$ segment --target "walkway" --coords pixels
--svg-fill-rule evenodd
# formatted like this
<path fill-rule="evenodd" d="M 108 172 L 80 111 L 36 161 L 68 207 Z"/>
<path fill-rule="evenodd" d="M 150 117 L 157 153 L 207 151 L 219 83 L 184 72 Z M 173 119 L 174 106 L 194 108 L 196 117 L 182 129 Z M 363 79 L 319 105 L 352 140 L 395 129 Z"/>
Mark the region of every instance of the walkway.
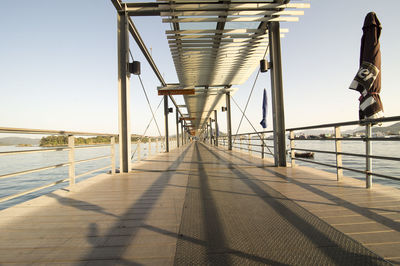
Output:
<path fill-rule="evenodd" d="M 16 263 L 71 265 L 234 265 L 383 265 L 388 264 L 368 249 L 394 262 L 400 263 L 400 197 L 395 189 L 378 186 L 371 191 L 364 189 L 361 181 L 346 179 L 338 185 L 333 174 L 302 167 L 292 169 L 271 167 L 269 160 L 263 160 L 241 153 L 212 148 L 201 144 L 193 143 L 183 148 L 151 158 L 135 165 L 132 173 L 113 176 L 105 174 L 78 184 L 72 192 L 61 190 L 0 212 L 0 265 Z"/>

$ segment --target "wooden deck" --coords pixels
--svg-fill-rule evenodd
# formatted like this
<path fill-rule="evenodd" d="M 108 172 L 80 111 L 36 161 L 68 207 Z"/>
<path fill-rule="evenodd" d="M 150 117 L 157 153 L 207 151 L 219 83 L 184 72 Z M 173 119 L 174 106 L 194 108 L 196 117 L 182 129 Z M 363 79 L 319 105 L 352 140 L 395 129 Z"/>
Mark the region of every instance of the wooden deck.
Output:
<path fill-rule="evenodd" d="M 221 148 L 203 147 L 211 155 L 199 163 L 194 144 L 189 145 L 135 164 L 132 173 L 113 175 L 104 174 L 79 183 L 72 191 L 60 190 L 7 209 L 0 212 L 0 265 L 28 264 L 65 265 L 170 265 L 177 264 L 176 254 L 180 252 L 179 242 L 186 241 L 198 246 L 207 246 L 207 237 L 185 235 L 183 223 L 190 193 L 205 186 L 210 189 L 198 196 L 207 201 L 214 200 L 215 206 L 204 211 L 203 215 L 222 218 L 212 229 L 217 237 L 221 231 L 226 231 L 223 213 L 230 208 L 223 200 L 226 194 L 238 201 L 235 215 L 243 215 L 253 207 L 256 218 L 258 206 L 250 205 L 240 213 L 241 202 L 261 198 L 253 185 L 254 181 L 264 185 L 282 196 L 273 196 L 274 204 L 288 203 L 322 221 L 360 243 L 369 250 L 395 264 L 400 264 L 400 190 L 375 184 L 372 190 L 364 189 L 364 182 L 347 177 L 338 184 L 335 175 L 306 167 L 286 168 L 273 167 L 270 160 L 256 158 L 243 153 L 227 151 Z M 268 260 L 262 257 L 241 252 L 236 249 L 229 255 L 245 259 L 252 264 L 279 264 L 278 260 Z M 195 173 L 199 179 L 204 174 L 217 180 L 213 184 L 191 183 L 189 177 Z M 293 263 L 280 263 L 281 265 L 296 264 L 311 265 L 304 259 Z M 244 176 L 253 183 L 243 183 L 243 176 L 236 180 L 234 174 Z M 328 256 L 332 265 L 341 263 Z M 190 221 L 200 226 L 204 221 Z M 280 218 L 285 218 L 284 213 L 279 213 Z M 259 201 L 261 205 L 266 205 L 266 201 Z M 247 227 L 244 223 L 237 228 Z M 232 181 L 226 180 L 233 175 Z M 219 158 L 217 163 L 214 158 Z"/>

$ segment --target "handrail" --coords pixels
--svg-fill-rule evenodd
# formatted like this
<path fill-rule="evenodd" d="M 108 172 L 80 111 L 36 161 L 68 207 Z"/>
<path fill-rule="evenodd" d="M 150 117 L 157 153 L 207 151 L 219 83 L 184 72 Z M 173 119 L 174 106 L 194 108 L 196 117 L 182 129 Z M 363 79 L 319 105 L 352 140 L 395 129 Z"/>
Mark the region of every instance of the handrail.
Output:
<path fill-rule="evenodd" d="M 393 180 L 400 181 L 400 177 L 395 177 L 372 171 L 372 159 L 392 161 L 400 161 L 399 157 L 372 155 L 371 143 L 374 141 L 400 141 L 400 137 L 391 137 L 387 138 L 381 137 L 373 137 L 371 131 L 372 125 L 380 123 L 391 122 L 396 122 L 400 121 L 400 116 L 395 116 L 361 121 L 353 121 L 334 123 L 316 125 L 310 126 L 291 128 L 285 129 L 289 133 L 291 166 L 294 167 L 296 166 L 295 160 L 315 164 L 322 165 L 328 167 L 336 168 L 337 174 L 337 180 L 341 179 L 343 175 L 343 170 L 353 171 L 358 173 L 365 174 L 366 178 L 366 187 L 369 188 L 372 186 L 372 176 L 376 176 Z M 231 136 L 238 137 L 234 143 L 233 147 L 241 151 L 247 151 L 250 155 L 252 151 L 260 153 L 259 148 L 261 146 L 261 157 L 264 158 L 264 147 L 271 147 L 263 143 L 259 144 L 251 143 L 259 138 L 252 138 L 251 135 L 258 135 L 261 133 L 273 133 L 273 131 L 261 131 L 259 132 L 242 133 Z M 294 134 L 295 131 L 315 129 L 320 129 L 323 128 L 333 128 L 334 132 L 334 137 L 312 139 L 308 138 L 297 138 Z M 335 165 L 313 160 L 309 160 L 302 158 L 297 158 L 294 151 L 302 151 L 307 152 L 331 154 L 336 156 L 336 163 Z M 295 141 L 335 141 L 335 150 L 331 151 L 306 148 L 295 148 Z M 355 137 L 347 138 L 341 136 L 340 128 L 346 126 L 351 126 L 353 125 L 360 125 L 365 127 L 365 137 Z M 365 142 L 365 153 L 341 152 L 341 141 L 359 141 Z M 342 156 L 357 157 L 365 158 L 365 170 L 361 170 L 342 166 Z M 221 136 L 219 142 L 223 146 L 228 146 L 225 142 L 226 136 Z M 267 138 L 263 138 L 263 140 L 274 140 Z M 265 153 L 272 155 L 274 153 Z"/>
<path fill-rule="evenodd" d="M 18 128 L 0 127 L 0 133 L 27 134 L 56 135 L 68 136 L 67 141 L 67 145 L 58 147 L 41 149 L 17 150 L 0 152 L 0 156 L 16 155 L 20 155 L 34 153 L 52 152 L 63 151 L 68 151 L 68 162 L 61 163 L 32 169 L 8 173 L 0 175 L 0 179 L 2 179 L 38 172 L 44 171 L 56 168 L 68 166 L 69 170 L 68 178 L 66 178 L 37 187 L 28 189 L 28 190 L 0 198 L 0 202 L 2 202 L 26 195 L 58 184 L 69 180 L 69 185 L 70 187 L 74 186 L 76 179 L 92 173 L 111 168 L 111 173 L 115 174 L 115 139 L 117 135 L 105 133 L 96 133 L 84 132 L 68 131 L 50 130 L 34 129 Z M 103 148 L 106 147 L 111 147 L 111 155 L 101 156 L 80 160 L 75 160 L 75 156 L 74 154 L 76 149 L 84 149 Z M 107 166 L 92 170 L 75 176 L 75 165 L 88 162 L 107 158 L 111 158 L 111 163 Z M 75 145 L 75 136 L 103 136 L 110 137 L 110 144 L 88 145 Z"/>
<path fill-rule="evenodd" d="M 359 125 L 363 126 L 367 124 L 373 124 L 382 122 L 393 122 L 400 121 L 400 116 L 395 116 L 391 117 L 386 117 L 377 119 L 373 119 L 363 120 L 360 124 L 359 120 L 344 122 L 325 124 L 316 125 L 303 127 L 289 128 L 285 130 L 287 131 L 294 131 L 310 129 L 325 128 L 329 127 L 344 126 Z"/>
<path fill-rule="evenodd" d="M 69 181 L 69 186 L 73 188 L 76 179 L 90 174 L 111 168 L 111 174 L 115 174 L 116 170 L 116 163 L 115 140 L 118 135 L 115 134 L 67 131 L 19 128 L 0 127 L 0 133 L 15 134 L 31 134 L 50 135 L 67 136 L 67 143 L 61 146 L 55 147 L 47 147 L 42 149 L 14 150 L 0 152 L 0 157 L 11 155 L 23 155 L 27 154 L 48 152 L 67 151 L 68 153 L 68 162 L 65 162 L 53 165 L 49 165 L 37 168 L 2 174 L 0 176 L 0 180 L 13 177 L 32 173 L 39 172 L 61 167 L 69 167 L 68 172 L 68 177 L 51 183 L 30 189 L 0 198 L 0 202 L 2 202 L 26 195 L 58 184 L 64 182 Z M 79 160 L 75 160 L 75 150 L 86 149 L 103 148 L 105 147 L 111 147 L 111 154 L 109 155 L 101 156 Z M 97 160 L 107 159 L 111 157 L 111 163 L 106 166 L 75 175 L 76 165 Z M 75 136 L 101 136 L 110 137 L 110 144 L 91 144 L 75 145 Z M 147 142 L 148 146 L 148 156 L 151 156 L 152 145 L 153 141 L 156 145 L 155 150 L 156 153 L 162 151 L 158 144 L 164 138 L 156 137 L 149 137 Z M 171 146 L 175 147 L 178 140 L 174 137 L 171 137 Z M 140 161 L 140 153 L 138 159 Z"/>
<path fill-rule="evenodd" d="M 0 127 L 0 133 L 12 133 L 29 134 L 33 134 L 54 135 L 61 135 L 88 136 L 117 136 L 117 134 L 101 133 L 80 132 L 72 131 L 52 130 L 34 129 L 18 128 Z"/>

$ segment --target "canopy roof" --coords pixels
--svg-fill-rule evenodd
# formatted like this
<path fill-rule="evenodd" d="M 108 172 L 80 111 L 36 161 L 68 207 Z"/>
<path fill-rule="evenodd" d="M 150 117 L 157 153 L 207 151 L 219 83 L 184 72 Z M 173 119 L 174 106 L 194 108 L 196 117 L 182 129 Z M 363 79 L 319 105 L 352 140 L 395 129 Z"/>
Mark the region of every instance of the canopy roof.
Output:
<path fill-rule="evenodd" d="M 195 88 L 195 95 L 184 95 L 186 107 L 194 129 L 201 129 L 213 110 L 219 109 L 223 102 L 223 95 L 227 90 L 232 91 L 231 86 L 243 84 L 259 65 L 259 61 L 266 56 L 268 44 L 268 21 L 297 21 L 299 15 L 303 15 L 302 8 L 308 8 L 310 4 L 297 1 L 293 3 L 283 0 L 229 0 L 225 1 L 211 0 L 178 0 L 172 1 L 158 0 L 157 2 L 141 3 L 124 3 L 124 9 L 131 16 L 161 16 L 163 22 L 171 24 L 171 30 L 166 31 L 168 41 L 181 88 Z M 281 29 L 281 37 L 289 31 L 286 29 Z"/>

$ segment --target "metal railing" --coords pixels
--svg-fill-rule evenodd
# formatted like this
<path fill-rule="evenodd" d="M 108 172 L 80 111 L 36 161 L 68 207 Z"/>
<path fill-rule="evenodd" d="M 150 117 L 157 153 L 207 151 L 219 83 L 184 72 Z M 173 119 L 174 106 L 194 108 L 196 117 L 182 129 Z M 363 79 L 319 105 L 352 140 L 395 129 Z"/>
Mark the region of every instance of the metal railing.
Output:
<path fill-rule="evenodd" d="M 117 135 L 113 134 L 97 133 L 81 132 L 31 129 L 19 128 L 12 128 L 0 127 L 0 133 L 15 134 L 36 134 L 44 136 L 65 136 L 67 140 L 66 143 L 56 147 L 47 147 L 39 149 L 0 151 L 0 157 L 15 155 L 22 155 L 36 153 L 44 153 L 66 151 L 68 152 L 68 161 L 51 165 L 48 165 L 37 168 L 27 170 L 12 172 L 4 174 L 0 174 L 0 180 L 19 176 L 27 174 L 35 173 L 68 166 L 68 177 L 40 186 L 0 198 L 0 203 L 26 195 L 47 188 L 57 185 L 64 182 L 68 182 L 71 189 L 75 184 L 76 179 L 101 171 L 111 168 L 110 174 L 116 174 L 116 152 L 115 147 Z M 165 145 L 161 145 L 165 142 L 165 137 L 149 137 L 146 142 L 131 142 L 137 145 L 137 156 L 135 161 L 139 161 L 145 157 L 147 158 L 152 155 L 152 145 L 156 154 L 157 153 L 165 151 Z M 111 151 L 110 155 L 100 156 L 92 158 L 80 160 L 75 160 L 76 150 L 100 148 L 110 147 Z M 76 165 L 109 158 L 111 163 L 103 167 L 98 168 L 76 175 Z M 76 136 L 93 137 L 110 137 L 110 144 L 81 145 L 75 145 L 75 138 Z M 171 149 L 176 148 L 178 139 L 172 136 L 169 140 Z M 147 156 L 143 155 L 146 150 Z"/>
<path fill-rule="evenodd" d="M 261 132 L 244 133 L 232 135 L 232 148 L 240 152 L 247 151 L 250 155 L 254 152 L 260 154 L 261 158 L 265 158 L 266 155 L 273 156 L 273 151 L 274 145 L 268 145 L 268 142 L 273 141 L 273 139 L 269 137 L 264 137 L 268 134 L 272 134 L 274 131 L 259 131 Z M 218 136 L 218 143 L 223 146 L 228 146 L 228 136 Z M 253 142 L 255 141 L 260 141 L 260 145 Z"/>
<path fill-rule="evenodd" d="M 152 154 L 156 154 L 160 152 L 165 152 L 165 137 L 150 137 L 145 141 L 132 142 L 132 144 L 136 144 L 137 145 L 135 150 L 133 152 L 133 156 L 132 154 L 131 160 L 136 161 L 140 161 L 145 158 L 149 158 Z M 170 137 L 169 140 L 169 146 L 170 150 L 171 150 L 178 147 L 177 141 L 178 141 L 176 137 Z M 145 151 L 147 152 L 147 156 L 146 156 L 141 152 L 143 152 Z M 153 153 L 153 149 L 154 147 L 154 151 Z"/>
<path fill-rule="evenodd" d="M 77 132 L 67 131 L 44 130 L 13 128 L 8 128 L 0 127 L 0 133 L 32 134 L 67 136 L 67 145 L 58 147 L 27 150 L 17 150 L 0 152 L 0 156 L 19 155 L 35 153 L 55 152 L 62 151 L 68 151 L 68 161 L 61 163 L 27 170 L 8 173 L 0 175 L 0 179 L 4 179 L 18 176 L 68 166 L 68 177 L 37 187 L 21 192 L 0 198 L 0 202 L 6 201 L 32 193 L 68 181 L 71 189 L 75 184 L 76 179 L 100 171 L 111 168 L 111 174 L 115 173 L 116 158 L 115 153 L 115 139 L 116 135 L 100 133 Z M 111 147 L 111 154 L 109 155 L 80 160 L 75 160 L 75 151 L 79 149 L 86 149 L 101 148 L 103 147 Z M 110 165 L 91 170 L 78 175 L 75 174 L 76 165 L 84 163 L 108 158 L 111 159 Z M 75 136 L 95 136 L 110 137 L 110 144 L 92 145 L 75 145 Z"/>
<path fill-rule="evenodd" d="M 372 129 L 373 125 L 390 122 L 400 122 L 400 116 L 399 116 L 363 121 L 361 125 L 359 121 L 354 121 L 338 123 L 316 125 L 312 126 L 292 128 L 287 129 L 289 140 L 289 149 L 286 151 L 290 154 L 291 167 L 296 167 L 296 160 L 304 162 L 323 166 L 336 169 L 337 179 L 339 182 L 343 176 L 343 170 L 351 171 L 365 175 L 367 189 L 372 187 L 372 176 L 399 181 L 400 177 L 397 177 L 373 171 L 372 159 L 391 161 L 400 161 L 399 157 L 373 155 L 372 150 L 372 143 L 379 141 L 400 141 L 400 136 L 392 137 L 381 137 L 372 135 Z M 267 133 L 271 134 L 274 131 L 261 131 L 263 132 L 245 133 L 232 135 L 233 147 L 240 151 L 247 151 L 250 155 L 252 152 L 260 153 L 263 159 L 265 154 L 273 155 L 273 146 L 269 146 L 265 143 L 271 138 L 263 138 Z M 334 142 L 334 150 L 323 150 L 307 148 L 297 148 L 294 141 L 305 141 L 321 141 Z M 336 164 L 331 164 L 311 159 L 297 157 L 296 151 L 319 154 L 331 154 L 335 156 L 336 160 Z M 312 138 L 308 138 L 296 136 L 296 132 L 307 130 L 324 129 L 333 129 L 333 135 L 328 137 Z M 342 152 L 342 141 L 357 141 L 366 143 L 364 153 Z M 363 170 L 357 169 L 352 166 L 348 167 L 343 166 L 343 156 L 365 158 L 365 166 Z M 343 137 L 341 128 L 348 126 L 358 126 L 362 125 L 364 128 L 363 132 L 357 137 Z M 219 145 L 227 146 L 227 136 L 219 136 Z M 272 152 L 265 152 L 265 148 L 271 148 Z M 256 144 L 256 140 L 262 144 Z"/>

